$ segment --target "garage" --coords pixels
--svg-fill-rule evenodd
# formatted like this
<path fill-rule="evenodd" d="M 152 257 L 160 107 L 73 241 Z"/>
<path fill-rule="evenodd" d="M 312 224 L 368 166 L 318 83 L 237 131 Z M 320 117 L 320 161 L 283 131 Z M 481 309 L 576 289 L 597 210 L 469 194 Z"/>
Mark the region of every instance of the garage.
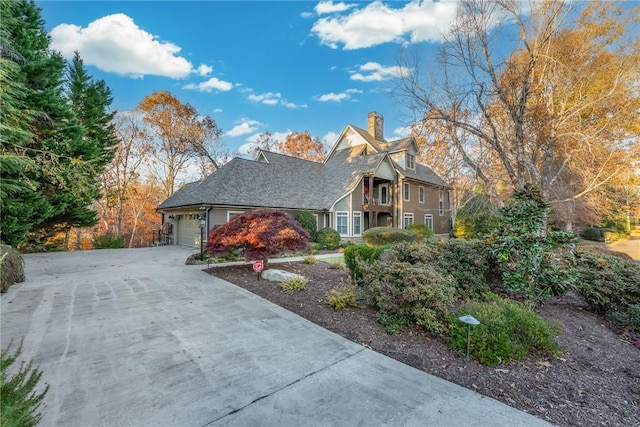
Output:
<path fill-rule="evenodd" d="M 199 246 L 200 234 L 200 227 L 198 218 L 198 214 L 184 214 L 186 215 L 181 215 L 176 223 L 176 243 L 179 245 L 194 247 Z"/>

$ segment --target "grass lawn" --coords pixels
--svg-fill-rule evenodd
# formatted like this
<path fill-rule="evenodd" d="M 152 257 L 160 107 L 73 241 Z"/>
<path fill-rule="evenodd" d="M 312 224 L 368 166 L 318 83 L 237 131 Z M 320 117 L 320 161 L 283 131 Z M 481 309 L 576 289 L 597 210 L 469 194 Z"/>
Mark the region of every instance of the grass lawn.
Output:
<path fill-rule="evenodd" d="M 344 266 L 345 264 L 344 257 L 341 255 L 333 257 L 319 259 L 319 261 L 331 264 L 335 263 L 339 263 L 343 265 Z"/>

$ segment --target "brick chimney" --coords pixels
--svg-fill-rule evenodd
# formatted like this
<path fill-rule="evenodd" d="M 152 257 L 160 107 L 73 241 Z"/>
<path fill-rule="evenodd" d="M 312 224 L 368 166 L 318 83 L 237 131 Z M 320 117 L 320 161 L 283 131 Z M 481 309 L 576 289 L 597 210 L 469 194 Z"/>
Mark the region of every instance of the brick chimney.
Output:
<path fill-rule="evenodd" d="M 374 111 L 368 113 L 368 133 L 375 139 L 380 141 L 384 141 L 383 134 L 383 116 Z"/>

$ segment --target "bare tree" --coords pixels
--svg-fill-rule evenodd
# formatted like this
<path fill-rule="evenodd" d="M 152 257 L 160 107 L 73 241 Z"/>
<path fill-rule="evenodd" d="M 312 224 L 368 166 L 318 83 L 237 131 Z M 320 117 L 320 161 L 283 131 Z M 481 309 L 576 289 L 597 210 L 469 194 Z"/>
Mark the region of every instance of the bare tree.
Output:
<path fill-rule="evenodd" d="M 455 21 L 442 47 L 434 76 L 426 82 L 422 79 L 422 67 L 416 62 L 407 67 L 400 84 L 400 93 L 419 121 L 434 122 L 449 132 L 448 142 L 493 195 L 498 195 L 505 178 L 511 188 L 518 188 L 529 182 L 539 186 L 547 198 L 556 203 L 575 202 L 610 183 L 623 172 L 629 151 L 623 148 L 625 139 L 638 136 L 628 125 L 639 110 L 638 89 L 638 38 L 629 28 L 636 24 L 608 2 L 590 2 L 577 15 L 570 4 L 560 1 L 520 2 L 513 0 L 468 0 L 460 3 Z M 505 40 L 514 40 L 513 49 L 500 56 Z M 621 43 L 622 36 L 636 37 L 630 42 Z M 572 219 L 567 215 L 566 227 L 570 228 Z"/>

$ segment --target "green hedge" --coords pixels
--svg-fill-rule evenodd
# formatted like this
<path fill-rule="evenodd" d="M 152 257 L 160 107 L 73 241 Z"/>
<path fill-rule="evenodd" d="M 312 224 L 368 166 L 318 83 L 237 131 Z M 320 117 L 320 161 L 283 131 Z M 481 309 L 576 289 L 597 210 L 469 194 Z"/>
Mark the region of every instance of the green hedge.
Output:
<path fill-rule="evenodd" d="M 414 242 L 417 237 L 417 233 L 408 230 L 390 227 L 375 227 L 364 231 L 362 236 L 365 243 L 375 246 L 380 246 L 389 245 L 402 242 Z"/>

